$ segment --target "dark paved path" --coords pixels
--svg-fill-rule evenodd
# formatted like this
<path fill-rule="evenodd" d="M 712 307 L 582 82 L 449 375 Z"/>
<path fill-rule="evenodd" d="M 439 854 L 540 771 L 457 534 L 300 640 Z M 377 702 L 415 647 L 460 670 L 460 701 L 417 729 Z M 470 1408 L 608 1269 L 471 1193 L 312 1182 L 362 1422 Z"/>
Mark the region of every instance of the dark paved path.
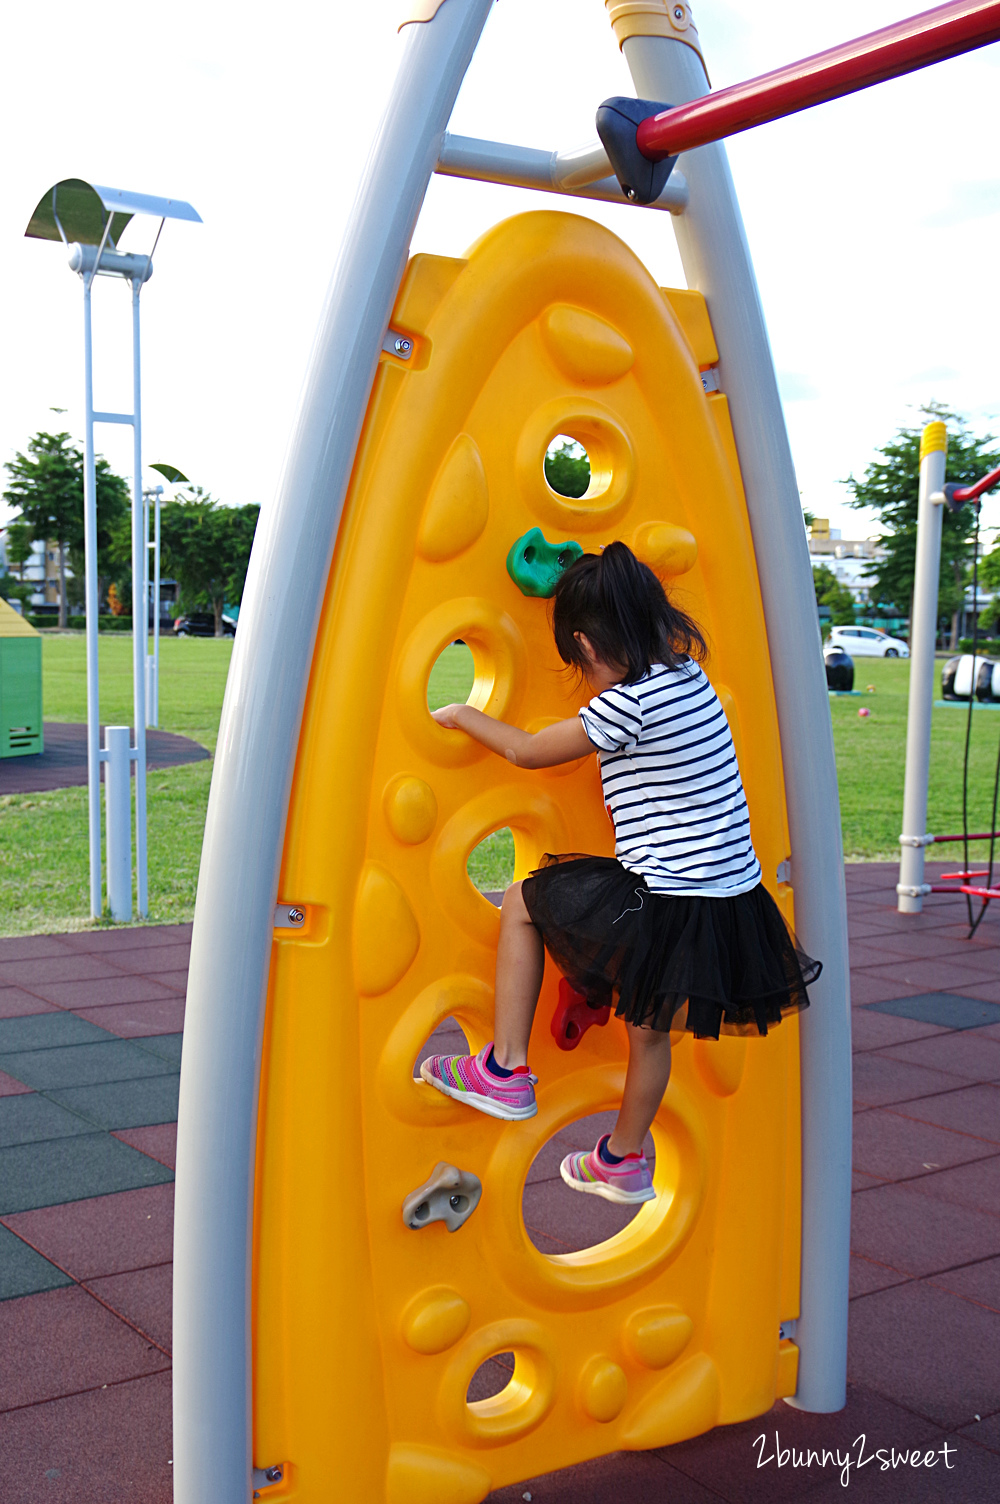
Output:
<path fill-rule="evenodd" d="M 894 867 L 848 867 L 854 1001 L 855 1170 L 848 1406 L 835 1416 L 806 1415 L 780 1401 L 770 1414 L 657 1452 L 618 1455 L 498 1491 L 488 1504 L 517 1504 L 529 1493 L 536 1504 L 743 1504 L 852 1499 L 882 1504 L 986 1504 L 1000 1495 L 1000 911 L 989 914 L 970 943 L 957 899 L 933 897 L 921 917 L 900 917 L 894 909 Z M 17 1504 L 168 1504 L 170 1497 L 170 1259 L 174 1122 L 189 926 L 0 940 L 0 1453 Z M 540 1155 L 526 1188 L 525 1215 L 538 1247 L 564 1252 L 608 1235 L 617 1209 L 565 1192 L 556 1178 L 563 1142 Z M 867 1446 L 938 1452 L 934 1469 L 866 1467 L 843 1487 L 833 1468 L 758 1465 L 754 1440 L 766 1431 L 771 1455 L 777 1430 L 781 1447 L 852 1450 L 863 1431 Z M 495 1390 L 507 1377 L 495 1364 L 485 1390 Z M 581 1135 L 577 1124 L 563 1136 L 567 1145 Z"/>
<path fill-rule="evenodd" d="M 44 722 L 44 752 L 37 754 L 0 759 L 0 795 L 45 791 L 87 784 L 87 728 L 85 724 Z M 208 759 L 211 755 L 207 749 L 191 739 L 177 734 L 146 729 L 147 766 L 151 768 L 174 766 Z"/>

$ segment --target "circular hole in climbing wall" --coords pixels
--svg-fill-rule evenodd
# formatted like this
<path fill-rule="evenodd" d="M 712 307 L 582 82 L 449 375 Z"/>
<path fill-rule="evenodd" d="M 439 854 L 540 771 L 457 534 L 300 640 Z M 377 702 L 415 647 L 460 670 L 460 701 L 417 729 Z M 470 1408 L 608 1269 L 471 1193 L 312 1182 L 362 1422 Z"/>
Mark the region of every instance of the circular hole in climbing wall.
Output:
<path fill-rule="evenodd" d="M 594 1194 L 573 1190 L 562 1181 L 560 1163 L 571 1152 L 592 1150 L 602 1135 L 611 1132 L 617 1115 L 611 1111 L 590 1115 L 567 1125 L 543 1146 L 529 1170 L 522 1198 L 522 1212 L 529 1239 L 538 1250 L 551 1256 L 586 1250 L 601 1244 L 628 1226 L 642 1208 L 656 1203 L 616 1204 Z M 647 1135 L 643 1148 L 652 1171 L 655 1164 L 655 1152 L 651 1135 Z"/>
<path fill-rule="evenodd" d="M 467 702 L 471 694 L 475 677 L 475 669 L 472 651 L 465 642 L 458 640 L 444 648 L 432 666 L 428 680 L 427 697 L 429 711 L 434 711 L 450 704 Z"/>
<path fill-rule="evenodd" d="M 471 1052 L 467 1037 L 459 1024 L 453 1017 L 449 1016 L 441 1021 L 424 1043 L 417 1055 L 414 1063 L 413 1074 L 415 1079 L 420 1079 L 420 1068 L 424 1060 L 433 1055 L 465 1055 Z"/>
<path fill-rule="evenodd" d="M 468 858 L 467 871 L 470 879 L 476 888 L 498 906 L 502 900 L 504 891 L 514 880 L 515 851 L 513 834 L 510 828 L 502 828 L 489 835 L 473 849 Z"/>
<path fill-rule="evenodd" d="M 465 1401 L 469 1404 L 494 1398 L 507 1388 L 513 1377 L 515 1357 L 513 1351 L 492 1355 L 475 1372 L 469 1384 Z"/>
<path fill-rule="evenodd" d="M 549 445 L 544 458 L 544 475 L 549 487 L 559 495 L 575 499 L 583 496 L 589 488 L 591 479 L 591 466 L 588 452 L 580 442 L 565 434 L 558 434 Z"/>

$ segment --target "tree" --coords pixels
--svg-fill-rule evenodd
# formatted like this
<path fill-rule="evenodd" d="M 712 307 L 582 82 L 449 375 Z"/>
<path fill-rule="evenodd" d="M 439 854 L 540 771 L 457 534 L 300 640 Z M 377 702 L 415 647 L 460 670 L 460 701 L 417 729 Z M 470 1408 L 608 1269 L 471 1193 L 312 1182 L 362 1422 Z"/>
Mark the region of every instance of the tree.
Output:
<path fill-rule="evenodd" d="M 880 457 L 869 464 L 860 480 L 851 474 L 844 483 L 851 493 L 849 504 L 856 508 L 869 507 L 875 510 L 886 533 L 882 540 L 886 558 L 872 562 L 866 573 L 872 582 L 871 595 L 877 605 L 901 615 L 911 616 L 915 561 L 921 427 L 901 427 L 894 438 L 877 451 Z M 974 521 L 973 508 L 966 506 L 956 513 L 944 508 L 938 602 L 938 616 L 952 616 L 952 646 L 957 645 L 958 615 L 964 600 Z M 941 420 L 948 424 L 947 480 L 966 485 L 1000 463 L 1000 452 L 990 446 L 995 444 L 997 435 L 973 436 L 965 419 L 939 403 L 931 403 L 918 410 L 926 420 Z"/>
<path fill-rule="evenodd" d="M 981 588 L 994 590 L 995 594 L 989 608 L 982 614 L 987 622 L 992 620 L 996 630 L 996 624 L 1000 619 L 1000 543 L 996 543 L 992 550 L 980 560 L 978 570 L 978 583 Z"/>
<path fill-rule="evenodd" d="M 6 467 L 11 483 L 2 498 L 20 511 L 14 525 L 23 524 L 34 541 L 57 542 L 60 584 L 59 597 L 59 625 L 65 628 L 67 611 L 66 563 L 71 551 L 78 573 L 82 575 L 84 536 L 84 457 L 67 432 L 52 434 L 38 432 L 29 442 L 27 455 L 19 453 Z M 96 463 L 98 574 L 101 570 L 102 554 L 107 555 L 116 523 L 129 507 L 129 489 L 127 483 L 113 472 L 105 459 L 98 456 Z"/>
<path fill-rule="evenodd" d="M 817 603 L 831 608 L 831 625 L 853 625 L 855 620 L 855 605 L 854 598 L 849 588 L 837 579 L 836 575 L 825 565 L 813 565 L 814 585 Z"/>
<path fill-rule="evenodd" d="M 18 579 L 13 575 L 6 571 L 0 575 L 0 598 L 8 602 L 17 601 L 21 604 L 22 608 L 26 608 L 34 591 L 33 586 Z"/>
<path fill-rule="evenodd" d="M 6 529 L 5 547 L 8 563 L 18 569 L 19 578 L 23 584 L 24 576 L 24 567 L 31 557 L 33 550 L 33 540 L 30 527 L 24 522 L 13 522 Z"/>
<path fill-rule="evenodd" d="M 560 495 L 572 498 L 582 497 L 589 487 L 591 475 L 589 456 L 578 442 L 564 439 L 557 449 L 551 449 L 545 454 L 544 473 L 549 486 Z"/>
<path fill-rule="evenodd" d="M 190 495 L 164 505 L 161 510 L 161 551 L 164 568 L 179 581 L 184 606 L 208 605 L 214 613 L 216 637 L 223 636 L 222 617 L 225 601 L 235 604 L 241 600 L 259 510 L 258 506 L 224 507 L 196 485 Z"/>
<path fill-rule="evenodd" d="M 24 581 L 24 566 L 31 557 L 33 546 L 30 529 L 25 523 L 13 522 L 6 528 L 4 541 L 7 563 L 18 569 L 18 578 L 6 570 L 0 577 L 0 597 L 8 601 L 18 601 L 26 608 L 35 590 L 34 585 Z"/>

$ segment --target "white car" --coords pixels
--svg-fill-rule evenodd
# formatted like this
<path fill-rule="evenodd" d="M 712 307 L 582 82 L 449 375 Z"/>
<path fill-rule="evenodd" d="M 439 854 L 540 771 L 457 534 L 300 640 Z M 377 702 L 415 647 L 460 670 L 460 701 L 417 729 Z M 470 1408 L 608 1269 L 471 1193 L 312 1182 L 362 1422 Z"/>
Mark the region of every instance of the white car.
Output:
<path fill-rule="evenodd" d="M 904 641 L 892 637 L 881 631 L 865 627 L 833 626 L 826 645 L 840 647 L 852 657 L 863 656 L 877 656 L 889 658 L 908 658 L 910 654 L 908 645 Z"/>

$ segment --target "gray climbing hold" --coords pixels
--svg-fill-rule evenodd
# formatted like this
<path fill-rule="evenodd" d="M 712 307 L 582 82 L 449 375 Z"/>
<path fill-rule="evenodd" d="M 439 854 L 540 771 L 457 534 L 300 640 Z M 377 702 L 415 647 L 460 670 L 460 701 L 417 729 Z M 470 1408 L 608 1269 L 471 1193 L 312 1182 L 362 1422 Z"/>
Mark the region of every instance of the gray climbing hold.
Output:
<path fill-rule="evenodd" d="M 435 1222 L 444 1222 L 449 1232 L 458 1230 L 477 1207 L 482 1194 L 482 1184 L 475 1175 L 445 1162 L 439 1162 L 428 1180 L 405 1198 L 402 1210 L 404 1222 L 412 1230 L 419 1230 Z"/>

